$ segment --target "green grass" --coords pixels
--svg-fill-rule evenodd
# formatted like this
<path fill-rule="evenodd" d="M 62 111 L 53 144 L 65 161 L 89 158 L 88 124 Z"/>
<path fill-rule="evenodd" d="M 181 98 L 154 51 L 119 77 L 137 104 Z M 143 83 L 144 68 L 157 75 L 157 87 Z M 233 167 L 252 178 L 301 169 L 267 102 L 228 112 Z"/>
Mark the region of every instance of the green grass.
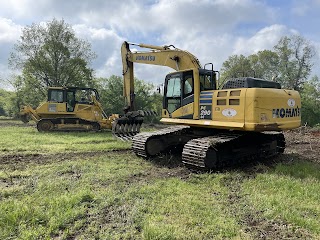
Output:
<path fill-rule="evenodd" d="M 226 195 L 225 189 L 222 189 L 219 183 L 219 178 L 215 178 L 207 175 L 198 176 L 194 175 L 187 181 L 182 181 L 179 179 L 171 179 L 158 181 L 151 185 L 147 185 L 135 190 L 129 199 L 138 198 L 139 202 L 138 213 L 134 221 L 143 229 L 143 237 L 146 239 L 219 239 L 232 238 L 238 236 L 241 228 L 234 217 L 226 213 L 224 203 L 222 200 Z M 222 190 L 217 195 L 213 194 L 218 190 Z"/>
<path fill-rule="evenodd" d="M 98 238 L 105 239 L 129 238 L 162 239 L 184 239 L 187 233 L 189 239 L 200 238 L 219 238 L 234 237 L 238 235 L 240 227 L 232 216 L 228 216 L 224 211 L 224 205 L 220 198 L 227 193 L 221 191 L 218 195 L 214 194 L 219 187 L 219 178 L 212 175 L 194 175 L 187 182 L 176 177 L 169 177 L 170 169 L 158 167 L 127 153 L 123 154 L 110 153 L 103 156 L 86 159 L 78 158 L 60 163 L 52 163 L 44 165 L 33 165 L 27 166 L 22 170 L 8 170 L 0 175 L 3 183 L 7 183 L 6 187 L 1 190 L 0 215 L 0 239 L 15 238 L 27 239 L 42 238 L 51 238 L 56 236 L 69 237 L 75 235 L 79 238 L 86 239 Z"/>
<path fill-rule="evenodd" d="M 35 127 L 23 127 L 12 126 L 8 127 L 0 127 L 0 154 L 17 153 L 53 153 L 81 151 L 101 151 L 115 149 L 121 149 L 130 148 L 130 143 L 119 141 L 113 138 L 110 131 L 104 131 L 96 133 L 94 132 L 57 132 L 41 133 L 37 131 Z"/>
<path fill-rule="evenodd" d="M 255 179 L 251 179 L 243 184 L 243 188 L 245 195 L 246 193 L 250 202 L 256 209 L 261 210 L 266 218 L 271 219 L 281 219 L 292 225 L 301 227 L 311 233 L 315 233 L 320 238 L 320 168 L 318 164 L 316 164 L 304 161 L 298 161 L 288 165 L 279 164 L 274 170 L 267 174 L 259 174 Z"/>
<path fill-rule="evenodd" d="M 3 125 L 0 129 L 1 138 L 0 173 L 0 239 L 264 239 L 299 239 L 320 239 L 320 168 L 318 164 L 307 161 L 296 155 L 289 156 L 293 161 L 289 163 L 280 161 L 274 165 L 259 164 L 248 170 L 237 169 L 214 173 L 192 173 L 178 164 L 164 165 L 155 161 L 149 161 L 137 157 L 129 151 L 109 152 L 105 150 L 130 148 L 130 144 L 113 139 L 109 132 L 95 133 L 38 133 L 33 127 L 13 126 Z"/>

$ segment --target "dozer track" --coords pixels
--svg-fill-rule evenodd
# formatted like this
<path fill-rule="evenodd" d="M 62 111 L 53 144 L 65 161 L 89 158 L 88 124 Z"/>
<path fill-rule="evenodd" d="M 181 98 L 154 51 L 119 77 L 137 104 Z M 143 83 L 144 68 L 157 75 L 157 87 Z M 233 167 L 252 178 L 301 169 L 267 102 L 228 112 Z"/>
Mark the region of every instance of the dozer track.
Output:
<path fill-rule="evenodd" d="M 88 131 L 90 130 L 95 131 L 99 131 L 101 127 L 99 123 L 97 122 L 89 121 L 84 119 L 78 118 L 45 118 L 37 122 L 37 128 L 39 132 L 63 131 Z"/>
<path fill-rule="evenodd" d="M 283 152 L 285 147 L 285 141 L 283 133 L 273 132 L 262 133 L 250 132 L 217 132 L 208 136 L 203 136 L 203 132 L 199 135 L 199 129 L 194 130 L 188 126 L 174 126 L 154 132 L 138 134 L 132 138 L 132 148 L 136 155 L 146 158 L 155 156 L 160 153 L 166 153 L 171 147 L 183 146 L 182 155 L 182 161 L 188 168 L 208 170 L 213 169 L 219 169 L 227 166 L 231 166 L 243 161 L 247 161 L 251 159 L 271 157 Z"/>

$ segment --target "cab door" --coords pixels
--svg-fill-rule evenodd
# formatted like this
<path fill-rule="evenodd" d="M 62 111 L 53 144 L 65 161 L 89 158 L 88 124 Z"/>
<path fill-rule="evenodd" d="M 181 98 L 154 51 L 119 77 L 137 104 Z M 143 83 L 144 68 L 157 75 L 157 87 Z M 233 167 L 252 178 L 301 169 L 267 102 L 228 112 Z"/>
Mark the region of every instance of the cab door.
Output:
<path fill-rule="evenodd" d="M 172 116 L 172 113 L 181 107 L 181 73 L 175 73 L 177 74 L 173 74 L 167 75 L 165 82 L 165 89 L 163 107 L 165 110 L 165 115 Z"/>
<path fill-rule="evenodd" d="M 70 90 L 68 92 L 67 90 L 66 97 L 67 111 L 69 112 L 73 112 L 75 107 L 75 92 Z"/>
<path fill-rule="evenodd" d="M 165 83 L 165 92 L 163 105 L 164 105 L 163 117 L 179 118 L 183 118 L 192 119 L 193 115 L 194 91 L 194 86 L 193 71 L 187 71 L 185 72 L 176 73 L 167 75 Z"/>

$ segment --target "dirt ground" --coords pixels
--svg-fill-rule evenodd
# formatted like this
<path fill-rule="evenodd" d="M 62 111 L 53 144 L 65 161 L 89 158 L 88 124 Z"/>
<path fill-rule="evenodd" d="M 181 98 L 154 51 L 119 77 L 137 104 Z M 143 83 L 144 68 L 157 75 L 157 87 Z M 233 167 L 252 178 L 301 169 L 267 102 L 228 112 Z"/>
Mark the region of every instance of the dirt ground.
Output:
<path fill-rule="evenodd" d="M 302 127 L 298 129 L 285 132 L 286 144 L 286 148 L 285 153 L 293 153 L 304 159 L 315 162 L 320 163 L 320 157 L 319 159 L 320 151 L 320 131 L 319 129 L 315 129 L 303 127 Z"/>

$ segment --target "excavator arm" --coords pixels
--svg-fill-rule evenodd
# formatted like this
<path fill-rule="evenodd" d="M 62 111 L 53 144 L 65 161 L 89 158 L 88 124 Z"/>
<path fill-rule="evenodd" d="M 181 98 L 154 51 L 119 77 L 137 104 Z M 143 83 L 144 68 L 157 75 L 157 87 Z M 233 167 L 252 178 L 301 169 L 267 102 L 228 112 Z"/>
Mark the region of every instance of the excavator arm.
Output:
<path fill-rule="evenodd" d="M 112 131 L 115 136 L 124 140 L 128 140 L 132 138 L 132 136 L 140 132 L 140 127 L 143 121 L 144 115 L 149 115 L 153 111 L 144 111 L 140 110 L 136 111 L 134 105 L 135 101 L 134 82 L 134 63 L 156 65 L 169 67 L 177 71 L 183 71 L 189 69 L 197 69 L 201 68 L 200 62 L 195 56 L 188 52 L 174 47 L 173 45 L 167 46 L 158 46 L 143 44 L 136 44 L 127 42 L 123 42 L 121 49 L 122 62 L 123 66 L 123 93 L 125 100 L 125 114 L 121 117 L 113 122 Z M 131 45 L 147 49 L 146 51 L 136 51 L 132 52 L 130 49 L 130 45 Z"/>
<path fill-rule="evenodd" d="M 174 47 L 173 45 L 167 46 L 157 46 L 144 44 L 140 44 L 130 43 L 125 41 L 122 45 L 121 50 L 122 61 L 123 67 L 123 76 L 124 84 L 123 93 L 125 98 L 126 108 L 129 111 L 134 111 L 134 95 L 135 97 L 134 88 L 134 63 L 147 64 L 153 65 L 166 66 L 178 71 L 189 69 L 197 69 L 201 68 L 200 62 L 195 56 L 188 52 Z M 143 51 L 131 52 L 130 45 L 139 46 L 137 47 L 149 49 L 149 51 Z"/>

